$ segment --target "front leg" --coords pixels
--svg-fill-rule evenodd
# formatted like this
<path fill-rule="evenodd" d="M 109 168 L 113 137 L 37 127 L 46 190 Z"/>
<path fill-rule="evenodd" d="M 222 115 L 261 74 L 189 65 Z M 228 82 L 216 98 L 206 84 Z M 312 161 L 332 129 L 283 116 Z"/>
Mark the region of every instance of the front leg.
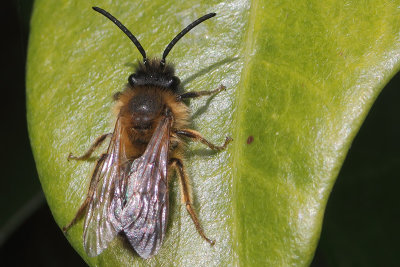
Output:
<path fill-rule="evenodd" d="M 106 133 L 108 134 L 104 134 L 97 138 L 95 141 L 88 150 L 86 153 L 81 156 L 74 156 L 71 152 L 69 155 L 67 159 L 70 160 L 70 159 L 77 160 L 85 160 L 89 158 L 94 151 L 96 149 L 102 144 L 107 137 L 111 137 L 112 135 L 112 133 Z"/>
<path fill-rule="evenodd" d="M 226 87 L 222 85 L 220 85 L 220 87 L 214 90 L 210 91 L 206 91 L 190 92 L 184 93 L 179 96 L 180 99 L 192 98 L 196 98 L 201 96 L 210 95 L 216 94 L 226 89 Z"/>
<path fill-rule="evenodd" d="M 177 130 L 174 132 L 178 135 L 184 136 L 196 140 L 194 141 L 198 141 L 206 145 L 213 150 L 224 150 L 227 146 L 233 139 L 230 137 L 226 137 L 226 139 L 223 145 L 222 146 L 218 146 L 213 144 L 207 140 L 198 132 L 194 130 L 190 129 L 180 129 L 182 130 Z"/>

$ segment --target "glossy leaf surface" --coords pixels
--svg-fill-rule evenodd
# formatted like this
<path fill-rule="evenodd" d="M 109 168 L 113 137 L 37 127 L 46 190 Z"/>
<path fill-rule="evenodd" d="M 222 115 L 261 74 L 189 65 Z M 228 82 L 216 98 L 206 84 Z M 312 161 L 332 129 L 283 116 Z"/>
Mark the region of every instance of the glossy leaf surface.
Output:
<path fill-rule="evenodd" d="M 368 3 L 327 1 L 237 1 L 229 2 L 210 1 L 202 5 L 189 1 L 177 1 L 173 4 L 159 1 L 95 3 L 117 17 L 137 36 L 149 55 L 160 56 L 167 43 L 185 26 L 205 13 L 216 12 L 218 16 L 199 26 L 181 40 L 167 58 L 173 63 L 187 91 L 211 90 L 224 83 L 228 90 L 214 97 L 189 101 L 193 114 L 193 126 L 214 143 L 221 143 L 226 135 L 232 135 L 234 141 L 227 151 L 215 154 L 199 144 L 190 144 L 185 160 L 192 182 L 196 208 L 206 233 L 218 242 L 212 248 L 199 237 L 180 199 L 177 180 L 171 181 L 171 211 L 165 244 L 157 256 L 149 260 L 142 260 L 120 238 L 115 240 L 107 251 L 95 258 L 88 258 L 82 248 L 82 221 L 68 232 L 68 240 L 90 265 L 177 265 L 186 266 L 265 265 L 269 266 L 306 265 L 311 261 L 318 241 L 325 207 L 330 192 L 351 143 L 370 107 L 382 88 L 399 68 L 400 48 L 399 2 L 372 1 Z M 63 226 L 71 220 L 85 197 L 94 162 L 67 162 L 69 152 L 82 154 L 95 138 L 113 129 L 112 94 L 122 89 L 133 69 L 133 62 L 141 56 L 136 49 L 115 25 L 92 10 L 88 3 L 80 1 L 53 2 L 37 0 L 33 14 L 28 63 L 28 118 L 32 145 L 43 189 L 58 225 Z M 253 142 L 246 142 L 251 135 Z"/>

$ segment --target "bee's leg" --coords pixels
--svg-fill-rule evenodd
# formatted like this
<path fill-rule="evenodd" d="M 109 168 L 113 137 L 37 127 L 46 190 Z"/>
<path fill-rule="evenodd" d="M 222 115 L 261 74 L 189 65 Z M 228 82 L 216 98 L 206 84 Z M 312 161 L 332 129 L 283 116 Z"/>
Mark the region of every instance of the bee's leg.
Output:
<path fill-rule="evenodd" d="M 101 167 L 106 158 L 107 158 L 108 154 L 102 154 L 98 160 L 97 161 L 96 166 L 93 172 L 89 188 L 86 199 L 85 200 L 70 223 L 64 227 L 63 226 L 63 231 L 64 233 L 68 231 L 84 214 L 85 211 L 87 207 L 91 201 L 96 188 L 98 183 L 98 177 L 99 177 L 98 173 L 101 169 Z"/>
<path fill-rule="evenodd" d="M 192 220 L 195 225 L 196 229 L 202 238 L 212 245 L 214 245 L 216 241 L 208 239 L 206 236 L 203 230 L 195 212 L 192 205 L 191 187 L 188 181 L 188 177 L 184 168 L 184 166 L 182 160 L 177 158 L 172 158 L 170 161 L 170 166 L 176 168 L 178 173 L 180 184 L 181 191 L 182 203 L 185 204 L 187 210 Z"/>
<path fill-rule="evenodd" d="M 190 129 L 179 129 L 181 130 L 176 130 L 176 134 L 190 138 L 200 142 L 206 145 L 210 148 L 214 150 L 224 150 L 227 146 L 233 139 L 230 137 L 226 137 L 226 139 L 223 145 L 222 146 L 218 146 L 213 144 L 207 140 L 198 132 L 194 130 Z"/>
<path fill-rule="evenodd" d="M 77 160 L 85 160 L 89 158 L 94 151 L 96 149 L 100 146 L 107 137 L 112 136 L 111 132 L 106 134 L 104 134 L 97 138 L 95 141 L 85 153 L 81 156 L 74 156 L 71 152 L 69 155 L 67 159 L 70 160 L 70 159 Z"/>
<path fill-rule="evenodd" d="M 226 89 L 226 87 L 222 85 L 220 85 L 220 87 L 214 90 L 210 91 L 206 91 L 190 92 L 184 93 L 179 96 L 181 100 L 182 99 L 191 98 L 196 98 L 201 96 L 210 95 L 216 94 Z"/>

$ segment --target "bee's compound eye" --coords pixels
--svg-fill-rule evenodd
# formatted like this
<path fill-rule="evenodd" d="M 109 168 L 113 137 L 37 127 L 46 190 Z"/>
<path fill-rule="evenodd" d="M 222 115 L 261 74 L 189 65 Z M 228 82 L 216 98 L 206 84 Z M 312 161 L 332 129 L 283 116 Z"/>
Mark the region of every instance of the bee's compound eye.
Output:
<path fill-rule="evenodd" d="M 168 81 L 168 87 L 170 88 L 174 88 L 178 87 L 178 86 L 180 83 L 180 79 L 178 77 L 174 76 Z"/>
<path fill-rule="evenodd" d="M 137 75 L 135 74 L 131 74 L 128 79 L 129 84 L 133 87 L 133 86 L 137 85 L 138 80 L 137 79 Z"/>

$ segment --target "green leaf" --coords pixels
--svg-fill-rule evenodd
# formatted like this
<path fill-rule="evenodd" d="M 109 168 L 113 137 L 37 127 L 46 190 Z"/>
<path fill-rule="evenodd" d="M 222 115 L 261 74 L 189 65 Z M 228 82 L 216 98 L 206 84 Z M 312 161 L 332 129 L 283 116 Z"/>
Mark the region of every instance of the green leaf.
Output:
<path fill-rule="evenodd" d="M 234 141 L 227 151 L 211 153 L 201 145 L 193 143 L 188 146 L 185 163 L 192 181 L 196 209 L 207 235 L 217 241 L 213 248 L 200 238 L 180 201 L 179 186 L 175 178 L 170 185 L 171 211 L 166 239 L 158 255 L 148 260 L 141 259 L 118 237 L 105 252 L 96 258 L 88 258 L 82 247 L 82 220 L 68 232 L 67 238 L 89 265 L 181 265 L 224 266 L 228 265 L 301 266 L 311 262 L 318 240 L 327 199 L 351 143 L 370 107 L 382 88 L 399 68 L 400 42 L 399 1 L 355 1 L 351 2 L 325 1 L 234 1 L 226 2 L 210 1 L 201 5 L 193 1 L 177 1 L 173 4 L 154 0 L 139 2 L 118 1 L 112 5 L 96 3 L 122 21 L 138 38 L 149 55 L 160 56 L 164 48 L 177 32 L 198 17 L 209 12 L 217 12 L 218 16 L 200 25 L 181 40 L 172 51 L 167 59 L 175 63 L 176 70 L 188 91 L 211 90 L 224 83 L 228 90 L 214 97 L 190 101 L 193 112 L 193 127 L 213 142 L 221 143 L 226 135 L 233 135 Z M 43 190 L 57 223 L 62 227 L 71 220 L 84 199 L 95 162 L 67 162 L 69 151 L 81 155 L 96 137 L 113 129 L 112 94 L 123 89 L 129 75 L 133 71 L 132 64 L 140 55 L 123 33 L 105 18 L 91 10 L 91 6 L 81 1 L 57 2 L 37 0 L 32 17 L 27 76 L 28 118 L 31 141 Z"/>
<path fill-rule="evenodd" d="M 398 261 L 398 252 L 400 248 L 398 241 L 400 230 L 397 226 L 399 220 L 400 210 L 397 191 L 400 185 L 399 174 L 400 158 L 398 154 L 400 147 L 400 141 L 398 137 L 400 133 L 400 107 L 397 102 L 400 97 L 400 73 L 397 73 L 385 87 L 374 104 L 356 137 L 346 158 L 329 199 L 324 217 L 324 223 L 319 244 L 311 266 L 361 266 L 365 267 L 384 266 L 396 266 Z"/>

